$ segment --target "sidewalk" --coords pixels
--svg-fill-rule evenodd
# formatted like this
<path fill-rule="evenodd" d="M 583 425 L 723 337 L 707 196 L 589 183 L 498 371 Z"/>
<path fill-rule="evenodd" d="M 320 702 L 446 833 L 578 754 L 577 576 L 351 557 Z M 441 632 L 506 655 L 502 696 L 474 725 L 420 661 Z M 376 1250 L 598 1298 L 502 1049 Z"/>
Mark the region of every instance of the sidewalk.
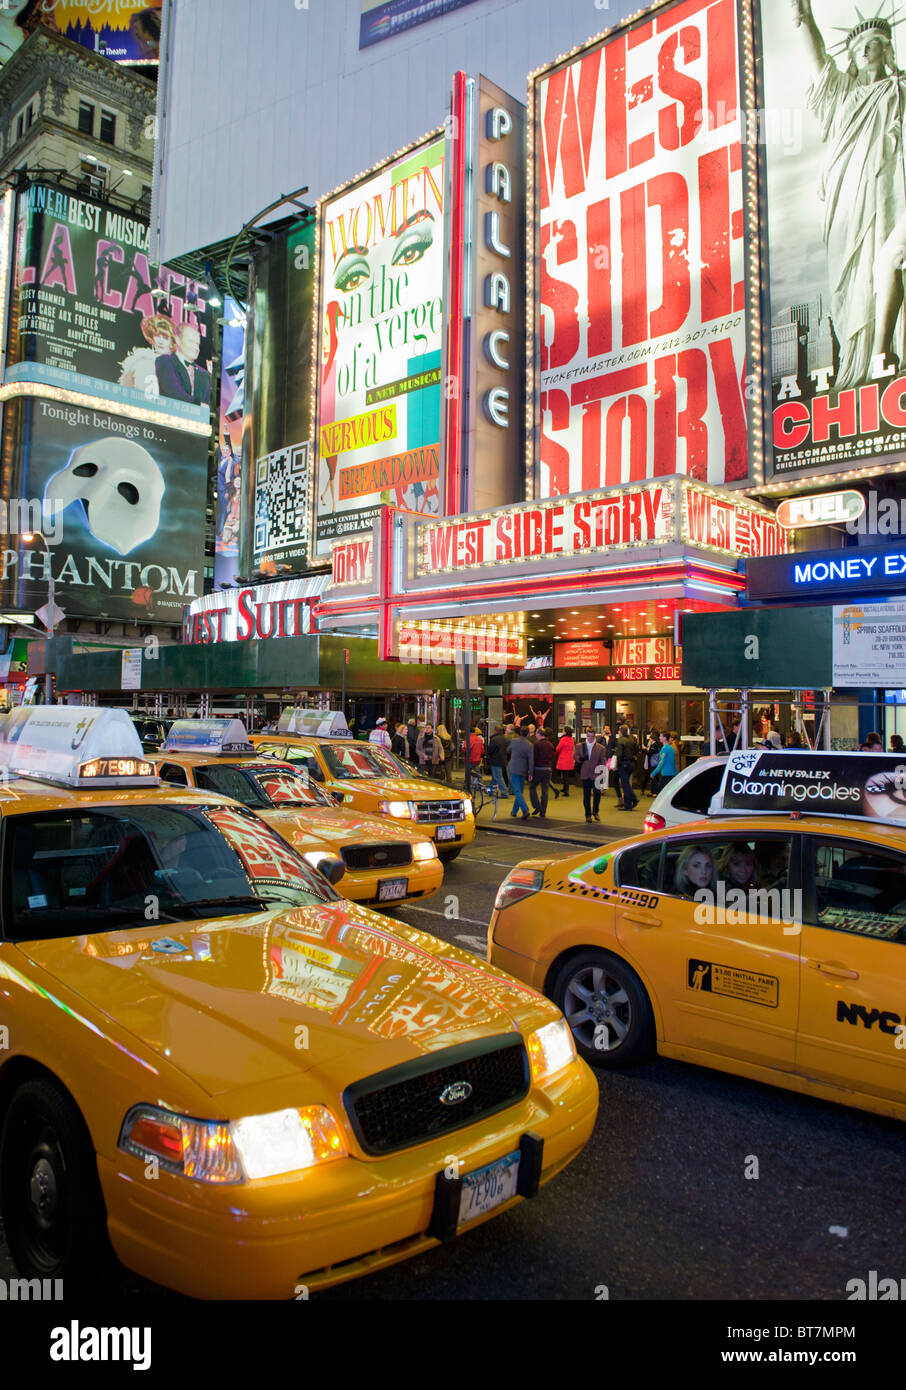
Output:
<path fill-rule="evenodd" d="M 500 797 L 495 822 L 493 803 L 486 802 L 476 821 L 477 828 L 506 834 L 514 833 L 535 838 L 596 846 L 601 843 L 601 837 L 628 836 L 642 831 L 644 818 L 653 800 L 651 794 L 639 795 L 637 808 L 629 813 L 618 810 L 615 794 L 612 789 L 602 795 L 599 809 L 600 823 L 586 824 L 581 792 L 573 785 L 567 797 L 555 798 L 551 790 L 545 819 L 535 816 L 525 821 L 521 816 L 511 817 L 513 799 Z M 524 796 L 531 809 L 528 786 Z"/>

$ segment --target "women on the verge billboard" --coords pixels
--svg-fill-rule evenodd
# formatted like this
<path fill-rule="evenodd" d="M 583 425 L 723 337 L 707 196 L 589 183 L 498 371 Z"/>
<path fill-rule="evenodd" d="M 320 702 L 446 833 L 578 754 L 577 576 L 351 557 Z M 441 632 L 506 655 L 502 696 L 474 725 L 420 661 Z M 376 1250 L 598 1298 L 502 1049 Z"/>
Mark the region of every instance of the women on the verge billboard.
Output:
<path fill-rule="evenodd" d="M 444 138 L 436 136 L 388 161 L 380 169 L 322 200 L 319 209 L 319 303 L 321 347 L 318 375 L 317 456 L 314 471 L 315 555 L 327 555 L 334 539 L 369 530 L 382 504 L 391 503 L 425 513 L 440 514 L 443 483 L 440 464 L 441 360 L 444 313 Z"/>
<path fill-rule="evenodd" d="M 848 470 L 874 455 L 906 454 L 906 320 L 903 267 L 906 262 L 906 183 L 903 160 L 903 125 L 906 108 L 906 76 L 900 69 L 891 4 L 865 7 L 879 14 L 867 17 L 849 0 L 760 0 L 764 129 L 761 141 L 766 177 L 766 212 L 761 209 L 765 282 L 770 288 L 771 359 L 768 440 L 773 439 L 773 474 L 783 476 L 806 469 L 823 473 L 845 464 Z"/>
<path fill-rule="evenodd" d="M 530 263 L 534 266 L 536 323 L 530 362 L 541 426 L 536 451 L 536 495 L 544 497 L 680 473 L 716 485 L 747 482 L 744 212 L 736 0 L 683 0 L 659 7 L 535 74 L 530 89 L 534 155 Z"/>

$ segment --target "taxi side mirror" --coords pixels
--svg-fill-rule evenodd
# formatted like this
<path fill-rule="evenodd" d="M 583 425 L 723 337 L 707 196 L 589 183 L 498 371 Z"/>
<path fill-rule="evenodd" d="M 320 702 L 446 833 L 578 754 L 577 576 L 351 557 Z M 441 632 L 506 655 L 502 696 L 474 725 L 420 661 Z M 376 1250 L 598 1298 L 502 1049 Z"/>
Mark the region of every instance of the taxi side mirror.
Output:
<path fill-rule="evenodd" d="M 345 864 L 342 858 L 325 855 L 309 861 L 315 869 L 333 885 L 337 884 L 343 877 L 345 873 Z"/>

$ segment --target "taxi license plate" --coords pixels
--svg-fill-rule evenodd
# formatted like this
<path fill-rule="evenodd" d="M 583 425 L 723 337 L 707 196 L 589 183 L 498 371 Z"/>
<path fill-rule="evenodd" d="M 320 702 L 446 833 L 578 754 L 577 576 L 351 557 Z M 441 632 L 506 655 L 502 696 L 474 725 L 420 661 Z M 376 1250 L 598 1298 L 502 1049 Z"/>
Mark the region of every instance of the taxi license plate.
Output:
<path fill-rule="evenodd" d="M 465 1224 L 501 1205 L 516 1195 L 521 1154 L 518 1150 L 462 1178 L 458 1226 Z"/>
<path fill-rule="evenodd" d="M 455 839 L 456 830 L 454 825 L 439 825 L 437 829 L 437 840 L 448 840 Z"/>
<path fill-rule="evenodd" d="M 399 900 L 406 896 L 408 889 L 408 879 L 390 879 L 380 882 L 378 900 L 383 901 Z"/>

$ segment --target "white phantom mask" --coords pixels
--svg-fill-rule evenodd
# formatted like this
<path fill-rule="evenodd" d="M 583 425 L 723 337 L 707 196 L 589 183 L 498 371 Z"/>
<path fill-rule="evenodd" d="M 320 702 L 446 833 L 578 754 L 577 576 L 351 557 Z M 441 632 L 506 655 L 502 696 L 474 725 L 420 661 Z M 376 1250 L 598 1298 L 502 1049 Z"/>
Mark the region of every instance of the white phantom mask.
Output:
<path fill-rule="evenodd" d="M 74 501 L 82 501 L 91 534 L 121 555 L 126 555 L 155 534 L 159 524 L 161 502 L 166 487 L 158 464 L 144 447 L 132 441 L 113 438 L 103 438 L 79 447 L 72 455 L 67 466 L 52 476 L 45 485 L 45 498 L 64 508 Z"/>

